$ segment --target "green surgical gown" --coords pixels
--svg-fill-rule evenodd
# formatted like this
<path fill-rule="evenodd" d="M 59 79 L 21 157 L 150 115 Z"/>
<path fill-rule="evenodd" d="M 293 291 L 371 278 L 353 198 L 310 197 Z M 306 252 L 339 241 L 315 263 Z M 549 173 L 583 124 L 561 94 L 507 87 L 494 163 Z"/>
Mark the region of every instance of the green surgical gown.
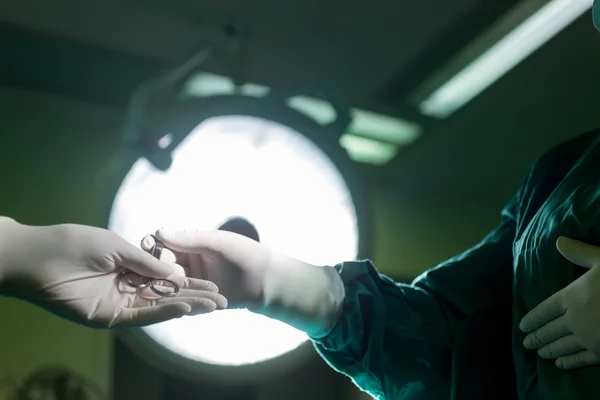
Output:
<path fill-rule="evenodd" d="M 344 312 L 334 329 L 325 337 L 313 340 L 317 350 L 334 369 L 349 376 L 362 389 L 378 399 L 453 400 L 519 399 L 523 400 L 584 399 L 600 399 L 600 367 L 590 367 L 573 371 L 562 371 L 556 368 L 553 361 L 539 358 L 535 352 L 524 349 L 521 343 L 525 335 L 517 329 L 520 319 L 538 304 L 579 277 L 585 271 L 564 259 L 556 250 L 555 241 L 560 236 L 567 236 L 600 246 L 600 132 L 591 132 L 557 146 L 536 161 L 519 191 L 502 212 L 500 224 L 476 246 L 419 276 L 412 284 L 397 283 L 378 273 L 369 261 L 346 262 L 337 266 L 346 288 Z"/>

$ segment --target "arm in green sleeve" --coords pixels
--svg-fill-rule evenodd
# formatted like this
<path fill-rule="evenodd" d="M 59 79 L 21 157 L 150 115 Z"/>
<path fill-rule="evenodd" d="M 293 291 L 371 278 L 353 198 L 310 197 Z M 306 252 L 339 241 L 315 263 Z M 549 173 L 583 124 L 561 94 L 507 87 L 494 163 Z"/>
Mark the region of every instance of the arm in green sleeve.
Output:
<path fill-rule="evenodd" d="M 452 347 L 461 321 L 486 308 L 510 299 L 512 287 L 512 244 L 515 232 L 518 195 L 502 213 L 502 223 L 474 248 L 426 272 L 409 285 L 395 282 L 378 272 L 369 261 L 348 262 L 336 266 L 345 284 L 346 295 L 342 314 L 335 327 L 326 337 L 314 340 L 316 349 L 334 369 L 349 376 L 363 390 L 377 398 L 396 399 L 425 399 L 450 398 Z"/>

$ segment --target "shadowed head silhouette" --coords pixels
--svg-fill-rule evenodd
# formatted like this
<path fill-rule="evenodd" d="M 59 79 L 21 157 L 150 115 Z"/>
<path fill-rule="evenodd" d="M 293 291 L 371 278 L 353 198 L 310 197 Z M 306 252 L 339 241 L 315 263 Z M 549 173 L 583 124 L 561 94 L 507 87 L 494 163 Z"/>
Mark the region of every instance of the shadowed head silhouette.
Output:
<path fill-rule="evenodd" d="M 232 217 L 219 227 L 218 230 L 227 231 L 239 234 L 245 236 L 258 242 L 260 242 L 259 234 L 255 226 L 246 219 L 242 217 Z"/>

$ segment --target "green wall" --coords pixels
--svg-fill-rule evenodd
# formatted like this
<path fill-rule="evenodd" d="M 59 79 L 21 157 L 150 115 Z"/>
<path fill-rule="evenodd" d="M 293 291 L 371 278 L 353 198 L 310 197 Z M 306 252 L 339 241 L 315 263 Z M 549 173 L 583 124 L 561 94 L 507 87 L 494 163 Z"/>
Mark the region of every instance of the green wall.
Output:
<path fill-rule="evenodd" d="M 100 213 L 89 206 L 93 201 L 93 173 L 114 143 L 115 133 L 119 120 L 117 113 L 72 101 L 29 93 L 0 86 L 0 130 L 3 140 L 0 150 L 0 214 L 9 216 L 27 224 L 51 224 L 64 222 L 97 223 Z M 0 377 L 9 376 L 19 378 L 36 366 L 49 363 L 60 363 L 92 378 L 106 390 L 110 390 L 112 336 L 108 332 L 91 330 L 59 319 L 33 306 L 13 299 L 0 298 Z"/>

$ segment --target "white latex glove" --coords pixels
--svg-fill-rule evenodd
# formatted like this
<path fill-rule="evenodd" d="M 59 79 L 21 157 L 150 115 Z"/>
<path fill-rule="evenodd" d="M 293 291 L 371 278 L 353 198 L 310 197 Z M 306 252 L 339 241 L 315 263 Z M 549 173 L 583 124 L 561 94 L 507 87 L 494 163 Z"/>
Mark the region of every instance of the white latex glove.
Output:
<path fill-rule="evenodd" d="M 22 225 L 8 218 L 0 218 L 0 288 L 4 293 L 36 304 L 58 315 L 84 325 L 103 328 L 144 326 L 191 314 L 207 313 L 227 305 L 225 298 L 219 294 L 217 286 L 210 282 L 185 277 L 183 273 L 174 273 L 173 267 L 157 260 L 149 254 L 132 245 L 115 233 L 104 229 L 80 225 L 69 224 L 39 227 Z M 171 279 L 181 286 L 177 297 L 161 298 L 147 289 L 133 289 L 115 278 L 125 268 L 146 277 Z"/>
<path fill-rule="evenodd" d="M 520 325 L 521 330 L 528 333 L 522 345 L 529 349 L 535 349 L 542 358 L 555 359 L 556 366 L 561 369 L 573 369 L 600 365 L 600 247 L 584 243 L 570 238 L 560 237 L 557 241 L 557 249 L 564 257 L 572 263 L 588 269 L 583 275 L 561 290 L 549 297 L 532 310 L 521 320 Z"/>
<path fill-rule="evenodd" d="M 320 336 L 333 327 L 339 315 L 344 297 L 344 291 L 341 279 L 334 268 L 311 265 L 272 251 L 265 246 L 244 236 L 225 231 L 213 231 L 195 232 L 187 231 L 171 232 L 159 229 L 156 233 L 157 238 L 163 242 L 164 248 L 161 259 L 170 262 L 175 262 L 184 267 L 188 276 L 195 277 L 206 277 L 217 285 L 222 293 L 228 300 L 230 308 L 248 308 L 254 311 L 280 320 L 306 332 L 313 337 Z M 142 242 L 147 248 L 153 244 L 153 239 L 148 236 Z"/>

